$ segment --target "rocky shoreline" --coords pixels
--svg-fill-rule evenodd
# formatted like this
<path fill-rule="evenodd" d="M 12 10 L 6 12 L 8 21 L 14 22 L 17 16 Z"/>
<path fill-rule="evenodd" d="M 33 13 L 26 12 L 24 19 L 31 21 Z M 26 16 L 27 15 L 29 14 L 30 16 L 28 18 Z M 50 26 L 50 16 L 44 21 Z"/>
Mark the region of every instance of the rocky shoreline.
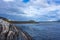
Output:
<path fill-rule="evenodd" d="M 0 19 L 0 40 L 32 40 L 32 39 L 30 35 L 27 35 L 29 34 L 25 32 L 18 28 L 12 24 L 2 19 Z"/>

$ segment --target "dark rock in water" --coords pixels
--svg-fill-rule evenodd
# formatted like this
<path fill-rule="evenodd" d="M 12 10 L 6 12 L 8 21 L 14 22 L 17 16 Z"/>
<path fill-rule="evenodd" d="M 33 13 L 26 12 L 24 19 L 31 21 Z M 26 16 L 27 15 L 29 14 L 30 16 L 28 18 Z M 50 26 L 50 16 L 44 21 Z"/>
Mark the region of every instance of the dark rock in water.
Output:
<path fill-rule="evenodd" d="M 12 24 L 2 19 L 0 19 L 0 40 L 31 40 L 31 37 L 25 32 L 24 32 Z"/>

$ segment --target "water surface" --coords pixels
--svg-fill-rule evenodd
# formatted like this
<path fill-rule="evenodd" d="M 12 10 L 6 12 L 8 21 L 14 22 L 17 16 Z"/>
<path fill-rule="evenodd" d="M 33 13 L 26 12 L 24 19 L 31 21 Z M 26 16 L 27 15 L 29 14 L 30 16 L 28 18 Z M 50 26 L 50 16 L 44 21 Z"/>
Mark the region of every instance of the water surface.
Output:
<path fill-rule="evenodd" d="M 16 24 L 18 28 L 19 27 L 24 31 L 28 33 L 33 39 L 34 40 L 60 40 L 60 23 L 58 22 L 47 22 L 49 23 L 45 23 L 33 24 Z"/>

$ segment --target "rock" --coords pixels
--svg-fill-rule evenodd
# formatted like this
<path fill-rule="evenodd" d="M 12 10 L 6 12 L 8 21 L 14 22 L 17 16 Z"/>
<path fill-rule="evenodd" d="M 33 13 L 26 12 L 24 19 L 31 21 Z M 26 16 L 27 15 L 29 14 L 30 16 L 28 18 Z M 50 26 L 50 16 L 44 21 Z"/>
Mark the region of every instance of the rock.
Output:
<path fill-rule="evenodd" d="M 0 40 L 31 40 L 31 38 L 28 34 L 28 33 L 25 32 L 15 26 L 7 21 L 8 20 L 4 18 L 3 20 L 1 17 L 0 22 Z M 5 20 L 4 21 L 4 19 L 5 19 Z"/>
<path fill-rule="evenodd" d="M 0 20 L 0 40 L 15 40 L 16 39 L 17 40 L 19 30 L 18 32 L 18 30 L 15 26 L 1 19 Z"/>

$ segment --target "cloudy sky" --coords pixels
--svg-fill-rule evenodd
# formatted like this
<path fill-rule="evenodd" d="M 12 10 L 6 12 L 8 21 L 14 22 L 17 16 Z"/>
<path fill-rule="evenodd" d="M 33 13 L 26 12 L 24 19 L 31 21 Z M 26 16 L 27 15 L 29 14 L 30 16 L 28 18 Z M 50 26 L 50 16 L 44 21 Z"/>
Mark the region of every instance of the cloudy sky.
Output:
<path fill-rule="evenodd" d="M 43 21 L 53 21 L 60 20 L 60 0 L 0 0 L 0 16 L 8 18 L 12 20 L 30 20 Z"/>

